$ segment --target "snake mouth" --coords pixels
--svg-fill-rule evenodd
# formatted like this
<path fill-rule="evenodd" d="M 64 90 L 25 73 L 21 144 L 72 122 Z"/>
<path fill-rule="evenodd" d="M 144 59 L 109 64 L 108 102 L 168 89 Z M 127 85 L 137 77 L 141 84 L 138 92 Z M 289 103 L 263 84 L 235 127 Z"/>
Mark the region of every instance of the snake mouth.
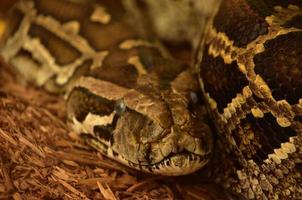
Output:
<path fill-rule="evenodd" d="M 207 164 L 210 158 L 211 153 L 206 153 L 202 155 L 197 154 L 184 150 L 182 152 L 174 153 L 172 152 L 165 157 L 165 158 L 158 162 L 153 164 L 147 163 L 148 162 L 135 163 L 129 160 L 122 155 L 114 151 L 111 147 L 92 137 L 87 135 L 86 136 L 82 135 L 91 147 L 92 147 L 99 151 L 103 152 L 106 156 L 123 164 L 134 169 L 145 172 L 165 176 L 177 176 L 186 175 L 195 172 L 200 169 Z"/>
<path fill-rule="evenodd" d="M 176 153 L 170 153 L 169 155 L 159 162 L 154 164 L 139 164 L 133 163 L 128 161 L 129 165 L 133 168 L 144 171 L 145 172 L 155 174 L 166 176 L 175 176 L 186 175 L 194 172 L 200 169 L 208 163 L 210 156 L 209 154 L 201 155 L 195 154 L 191 152 L 181 152 L 181 153 L 174 154 Z"/>

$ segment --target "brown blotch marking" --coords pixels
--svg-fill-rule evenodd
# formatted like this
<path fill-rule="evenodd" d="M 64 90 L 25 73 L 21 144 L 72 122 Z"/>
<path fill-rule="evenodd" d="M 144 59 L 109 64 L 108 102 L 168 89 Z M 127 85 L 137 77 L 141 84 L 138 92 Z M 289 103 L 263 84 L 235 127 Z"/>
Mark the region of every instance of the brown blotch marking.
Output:
<path fill-rule="evenodd" d="M 19 10 L 18 9 L 14 9 L 10 14 L 8 18 L 7 27 L 5 30 L 9 36 L 10 35 L 11 35 L 18 31 L 18 30 L 25 15 Z"/>
<path fill-rule="evenodd" d="M 38 14 L 49 15 L 62 22 L 66 22 L 76 20 L 81 21 L 82 18 L 89 16 L 89 14 L 93 11 L 92 7 L 87 4 L 83 5 L 82 3 L 74 3 L 70 1 L 54 0 L 48 1 L 50 0 L 35 0 L 35 7 L 37 8 Z"/>
<path fill-rule="evenodd" d="M 235 61 L 230 64 L 225 64 L 222 58 L 218 57 L 214 58 L 209 55 L 204 55 L 201 65 L 201 70 L 200 75 L 204 83 L 205 91 L 209 93 L 211 98 L 213 98 L 217 103 L 218 110 L 221 114 L 224 108 L 228 105 L 237 94 L 242 92 L 243 87 L 248 85 L 248 82 L 244 74 L 240 72 Z"/>
<path fill-rule="evenodd" d="M 130 38 L 136 37 L 136 35 L 132 29 L 124 23 L 120 22 L 114 21 L 111 23 L 105 25 L 87 20 L 83 23 L 81 24 L 80 35 L 87 39 L 88 42 L 90 46 L 91 46 L 98 51 L 102 50 L 106 50 L 114 48 L 118 48 L 118 45 L 123 41 Z"/>
<path fill-rule="evenodd" d="M 36 25 L 33 24 L 30 29 L 29 32 L 29 36 L 39 38 L 41 42 L 47 49 L 54 58 L 57 64 L 62 65 L 60 66 L 65 65 L 71 63 L 80 57 L 81 53 L 75 48 L 70 45 L 69 43 L 61 39 L 49 31 L 44 28 L 40 26 Z"/>
<path fill-rule="evenodd" d="M 247 1 L 243 0 L 230 0 L 226 1 L 222 1 L 219 11 L 216 16 L 214 21 L 214 25 L 217 29 L 218 32 L 224 32 L 230 39 L 234 41 L 234 45 L 238 47 L 244 47 L 250 42 L 260 35 L 266 34 L 268 31 L 268 25 L 261 15 L 259 15 L 257 11 L 255 11 L 248 5 Z M 233 9 L 236 7 L 241 9 Z"/>
<path fill-rule="evenodd" d="M 160 83 L 160 85 L 165 86 L 169 85 L 171 81 L 172 81 L 182 72 L 186 69 L 188 68 L 188 66 L 182 63 L 172 59 L 163 57 L 158 49 L 149 47 L 150 48 L 145 48 L 140 51 L 139 52 L 139 57 L 141 62 L 149 74 L 150 73 L 156 74 Z"/>
<path fill-rule="evenodd" d="M 288 142 L 290 137 L 297 135 L 296 131 L 289 127 L 283 127 L 279 126 L 277 122 L 275 117 L 269 113 L 265 113 L 263 118 L 255 118 L 252 114 L 248 114 L 245 119 L 243 119 L 238 127 L 233 131 L 233 135 L 238 145 L 244 154 L 246 158 L 253 159 L 257 164 L 261 164 L 264 160 L 268 158 L 268 154 L 274 153 L 274 149 L 277 149 L 281 147 L 281 143 Z M 240 129 L 242 134 L 242 135 L 236 133 L 240 133 Z M 245 138 L 249 136 L 249 139 Z"/>
<path fill-rule="evenodd" d="M 133 88 L 136 83 L 136 82 L 138 75 L 136 68 L 130 64 L 124 63 L 124 65 L 118 65 L 114 66 L 110 65 L 104 65 L 103 67 L 94 69 L 89 72 L 89 75 L 95 78 L 101 79 L 105 81 L 111 82 L 118 85 L 122 87 L 131 88 Z"/>
<path fill-rule="evenodd" d="M 261 76 L 271 89 L 273 97 L 277 100 L 285 99 L 291 104 L 297 104 L 302 96 L 302 53 L 302 32 L 292 32 L 285 35 L 278 36 L 278 37 L 272 40 L 267 41 L 264 45 L 266 50 L 262 53 L 258 54 L 254 57 L 255 67 L 255 72 Z"/>
<path fill-rule="evenodd" d="M 90 91 L 85 88 L 78 87 L 73 89 L 68 97 L 67 104 L 67 108 L 68 112 L 73 114 L 79 122 L 83 122 L 83 121 L 86 117 L 88 113 L 96 114 L 102 116 L 108 115 L 112 113 L 114 110 L 114 102 L 93 94 L 89 92 Z"/>
<path fill-rule="evenodd" d="M 107 128 L 107 126 L 103 126 L 97 125 L 98 126 L 94 126 L 93 131 L 96 137 L 99 138 L 100 138 L 108 142 L 110 141 L 113 142 L 112 131 L 114 129 L 110 128 L 110 124 Z"/>
<path fill-rule="evenodd" d="M 133 57 L 137 57 L 145 71 L 149 74 L 151 73 L 156 75 L 162 86 L 169 84 L 173 80 L 184 70 L 189 67 L 175 60 L 169 59 L 163 57 L 158 49 L 154 47 L 147 46 L 139 46 L 126 50 L 114 49 L 105 59 L 102 67 L 99 72 L 93 73 L 95 77 L 105 78 L 103 80 L 108 80 L 123 86 L 129 87 L 133 87 L 135 80 L 138 76 L 138 72 L 136 68 L 131 64 L 127 65 L 129 58 Z M 104 69 L 104 72 L 100 71 Z M 114 73 L 109 72 L 111 71 L 114 72 Z M 111 73 L 113 75 L 108 75 Z M 127 77 L 124 75 L 127 74 Z"/>

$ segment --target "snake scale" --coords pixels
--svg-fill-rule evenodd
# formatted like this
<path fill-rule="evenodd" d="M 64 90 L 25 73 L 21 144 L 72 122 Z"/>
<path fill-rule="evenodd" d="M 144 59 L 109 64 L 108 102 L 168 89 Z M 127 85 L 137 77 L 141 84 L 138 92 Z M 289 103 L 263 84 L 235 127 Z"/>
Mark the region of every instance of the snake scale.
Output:
<path fill-rule="evenodd" d="M 156 34 L 143 34 L 130 23 L 125 4 L 119 1 L 103 1 L 99 4 L 63 0 L 24 0 L 18 2 L 11 11 L 4 37 L 6 41 L 1 50 L 2 57 L 14 66 L 18 75 L 24 79 L 51 92 L 66 94 L 67 122 L 74 131 L 83 137 L 86 142 L 107 156 L 133 168 L 151 173 L 174 176 L 188 174 L 203 168 L 207 174 L 226 187 L 251 199 L 302 199 L 302 180 L 301 176 L 302 164 L 302 99 L 302 2 L 298 0 L 283 1 L 279 0 L 223 0 L 215 11 L 213 17 L 207 18 L 197 37 L 191 41 L 196 47 L 194 55 L 194 63 L 192 67 L 173 58 L 165 48 L 156 40 L 167 33 L 170 27 L 160 30 L 153 26 L 142 28 Z M 151 24 L 161 23 L 155 12 L 148 13 L 155 5 L 146 0 L 138 5 L 143 8 L 143 17 Z M 194 7 L 193 1 L 183 0 L 184 4 Z M 198 22 L 192 29 L 198 30 Z M 176 40 L 182 34 L 175 33 Z M 183 27 L 175 25 L 174 30 Z M 209 125 L 209 117 L 214 125 Z M 183 31 L 191 28 L 184 26 Z"/>

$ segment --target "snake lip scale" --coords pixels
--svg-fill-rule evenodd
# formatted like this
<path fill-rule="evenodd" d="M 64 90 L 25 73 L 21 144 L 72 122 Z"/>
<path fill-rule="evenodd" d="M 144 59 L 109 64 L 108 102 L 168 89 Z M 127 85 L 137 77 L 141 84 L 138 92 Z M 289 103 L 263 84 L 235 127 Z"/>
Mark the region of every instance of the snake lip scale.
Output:
<path fill-rule="evenodd" d="M 189 174 L 200 169 L 209 158 L 209 155 L 205 155 L 201 156 L 193 153 L 183 151 L 185 152 L 174 154 L 176 153 L 171 153 L 158 163 L 151 164 L 147 163 L 134 163 L 127 160 L 120 155 L 116 153 L 112 158 L 133 168 L 150 173 L 168 176 L 176 176 Z M 97 149 L 102 149 L 100 142 L 88 137 L 86 140 L 93 146 Z M 107 152 L 113 152 L 111 149 L 107 149 Z M 110 155 L 109 153 L 105 155 Z"/>

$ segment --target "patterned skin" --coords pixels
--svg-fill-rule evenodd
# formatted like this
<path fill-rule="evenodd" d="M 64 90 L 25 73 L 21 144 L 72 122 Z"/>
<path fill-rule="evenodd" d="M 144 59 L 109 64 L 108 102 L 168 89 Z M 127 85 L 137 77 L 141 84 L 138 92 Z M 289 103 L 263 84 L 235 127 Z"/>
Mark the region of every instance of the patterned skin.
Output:
<path fill-rule="evenodd" d="M 225 168 L 217 169 L 224 171 L 218 177 L 226 186 L 244 195 L 250 199 L 302 199 L 301 176 L 301 143 L 302 136 L 301 111 L 302 84 L 301 80 L 302 54 L 302 31 L 301 27 L 302 17 L 302 5 L 300 1 L 269 1 L 265 3 L 261 1 L 229 0 L 221 3 L 219 10 L 211 25 L 204 40 L 200 44 L 195 62 L 199 72 L 200 81 L 212 119 L 215 123 L 219 135 L 216 149 L 221 155 L 213 156 L 213 158 L 225 160 Z"/>

